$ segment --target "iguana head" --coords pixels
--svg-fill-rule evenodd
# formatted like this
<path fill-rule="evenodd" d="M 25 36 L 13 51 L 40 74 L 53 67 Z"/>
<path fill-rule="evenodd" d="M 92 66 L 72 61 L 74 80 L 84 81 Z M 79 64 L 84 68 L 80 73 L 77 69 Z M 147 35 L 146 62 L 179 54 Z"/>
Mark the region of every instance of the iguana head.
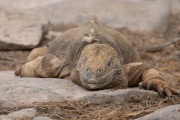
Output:
<path fill-rule="evenodd" d="M 75 79 L 74 81 L 87 89 L 94 90 L 108 88 L 117 88 L 115 87 L 122 88 L 126 88 L 128 83 L 127 84 L 127 79 L 125 73 L 121 64 L 120 61 L 118 53 L 114 48 L 109 45 L 100 43 L 93 43 L 86 46 L 81 53 L 79 61 L 77 63 L 76 68 L 75 66 L 76 75 L 74 75 Z"/>

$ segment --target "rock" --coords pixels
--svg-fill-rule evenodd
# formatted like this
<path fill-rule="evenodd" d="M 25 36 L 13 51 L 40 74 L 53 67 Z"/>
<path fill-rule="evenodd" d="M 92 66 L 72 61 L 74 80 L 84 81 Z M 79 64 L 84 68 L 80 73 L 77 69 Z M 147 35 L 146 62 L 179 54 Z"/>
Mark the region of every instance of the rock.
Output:
<path fill-rule="evenodd" d="M 173 105 L 166 107 L 160 109 L 155 111 L 155 112 L 149 114 L 140 118 L 136 119 L 137 120 L 179 120 L 180 118 L 180 104 L 176 104 L 178 105 Z"/>
<path fill-rule="evenodd" d="M 88 100 L 88 101 L 93 103 L 110 102 L 115 102 L 131 101 L 133 95 L 142 96 L 157 96 L 157 93 L 136 88 L 121 89 L 115 90 L 108 90 L 90 91 L 83 88 L 77 85 L 69 80 L 62 79 L 48 78 L 27 78 L 23 77 L 23 78 L 15 76 L 14 77 L 13 71 L 1 71 L 0 74 L 0 96 L 4 97 L 0 97 L 0 101 L 6 101 L 5 105 L 0 107 L 8 108 L 25 106 L 30 106 L 37 105 L 33 103 L 50 102 L 60 102 L 66 100 L 74 101 L 75 100 Z M 12 105 L 9 105 L 6 103 L 10 103 Z"/>
<path fill-rule="evenodd" d="M 13 112 L 9 114 L 7 115 L 14 120 L 32 120 L 36 114 L 36 109 L 32 108 L 26 108 L 28 109 L 24 109 L 17 111 Z"/>
<path fill-rule="evenodd" d="M 0 108 L 12 108 L 10 107 L 14 105 L 10 103 L 9 102 L 4 100 L 0 100 Z"/>
<path fill-rule="evenodd" d="M 14 0 L 0 0 L 0 6 L 4 9 L 8 9 L 8 10 L 12 9 L 18 11 L 28 14 L 31 16 L 39 16 L 50 21 L 52 23 L 76 23 L 80 25 L 84 24 L 90 19 L 92 15 L 97 15 L 101 23 L 110 27 L 121 28 L 127 28 L 134 31 L 151 31 L 164 32 L 168 26 L 171 10 L 171 3 L 170 5 L 171 0 L 112 0 L 102 0 L 104 1 L 96 0 L 78 0 L 74 1 L 70 0 L 50 0 L 52 1 L 46 0 L 33 0 L 29 1 L 19 0 L 13 4 L 9 4 Z"/>
<path fill-rule="evenodd" d="M 33 15 L 40 15 L 45 18 L 51 21 L 51 23 L 58 23 L 62 22 L 65 23 L 76 23 L 80 25 L 85 23 L 90 19 L 93 14 L 97 15 L 100 20 L 101 23 L 110 27 L 117 28 L 127 28 L 134 31 L 153 31 L 164 32 L 166 29 L 168 25 L 170 17 L 170 5 L 168 0 L 155 0 L 151 1 L 145 0 L 127 0 L 129 1 L 121 0 L 113 0 L 113 2 L 110 0 L 97 1 L 97 0 L 86 1 L 82 0 L 77 0 L 73 2 L 71 0 L 67 0 L 65 1 L 49 5 L 47 6 L 34 8 L 33 10 L 27 11 Z"/>
<path fill-rule="evenodd" d="M 47 21 L 44 21 L 40 19 L 31 17 L 31 18 L 28 16 L 23 14 L 17 13 L 12 13 L 8 12 L 0 11 L 0 50 L 14 50 L 27 49 L 31 49 L 37 46 L 42 38 L 43 32 L 43 28 L 47 23 Z"/>
<path fill-rule="evenodd" d="M 49 31 L 47 35 L 44 37 L 48 40 L 52 40 L 57 37 L 61 35 L 62 33 L 63 32 L 50 31 Z"/>
<path fill-rule="evenodd" d="M 32 120 L 54 120 L 48 117 L 40 116 L 39 116 L 37 117 L 36 117 Z"/>
<path fill-rule="evenodd" d="M 46 6 L 54 3 L 54 4 L 65 0 L 16 0 L 16 2 L 13 1 L 15 0 L 11 0 L 3 1 L 5 0 L 0 0 L 0 4 L 1 8 L 6 9 L 8 5 L 9 7 L 8 9 L 14 10 L 16 9 L 20 9 L 22 10 L 35 8 L 40 7 Z"/>
<path fill-rule="evenodd" d="M 7 115 L 0 115 L 0 120 L 13 120 Z"/>

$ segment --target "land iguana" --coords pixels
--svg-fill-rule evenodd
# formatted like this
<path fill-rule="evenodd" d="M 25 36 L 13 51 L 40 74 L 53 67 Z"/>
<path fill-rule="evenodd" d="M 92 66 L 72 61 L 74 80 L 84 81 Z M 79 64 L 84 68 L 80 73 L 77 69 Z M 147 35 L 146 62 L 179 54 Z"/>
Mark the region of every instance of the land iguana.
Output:
<path fill-rule="evenodd" d="M 83 26 L 72 29 L 67 31 L 63 33 L 58 37 L 53 40 L 51 44 L 47 47 L 41 48 L 37 48 L 30 54 L 29 58 L 29 62 L 20 67 L 15 70 L 15 75 L 23 77 L 36 77 L 70 79 L 75 83 L 87 89 L 92 90 L 108 89 L 109 88 L 115 89 L 119 89 L 136 86 L 140 85 L 139 86 L 145 89 L 152 89 L 158 92 L 162 96 L 170 96 L 174 94 L 179 95 L 179 91 L 169 85 L 164 79 L 163 75 L 151 65 L 144 63 L 142 63 L 140 58 L 136 51 L 133 47 L 131 43 L 119 32 L 105 27 L 100 24 L 99 23 L 96 17 L 95 17 Z M 41 51 L 41 55 L 39 51 Z"/>

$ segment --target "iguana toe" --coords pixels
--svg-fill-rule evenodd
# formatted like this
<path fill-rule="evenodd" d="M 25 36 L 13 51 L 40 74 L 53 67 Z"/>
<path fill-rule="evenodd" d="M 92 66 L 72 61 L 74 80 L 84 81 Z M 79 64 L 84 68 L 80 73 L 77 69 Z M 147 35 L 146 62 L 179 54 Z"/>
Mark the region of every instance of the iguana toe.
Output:
<path fill-rule="evenodd" d="M 178 90 L 174 88 L 173 88 L 165 81 L 164 81 L 157 79 L 154 79 L 152 80 L 141 81 L 143 82 L 139 83 L 139 87 L 142 88 L 149 90 L 149 89 L 153 89 L 159 93 L 159 96 L 163 97 L 167 96 L 169 97 L 173 95 L 178 95 L 180 94 Z"/>
<path fill-rule="evenodd" d="M 17 76 L 21 75 L 19 76 L 21 76 L 22 67 L 23 66 L 19 67 L 15 70 L 14 74 Z"/>

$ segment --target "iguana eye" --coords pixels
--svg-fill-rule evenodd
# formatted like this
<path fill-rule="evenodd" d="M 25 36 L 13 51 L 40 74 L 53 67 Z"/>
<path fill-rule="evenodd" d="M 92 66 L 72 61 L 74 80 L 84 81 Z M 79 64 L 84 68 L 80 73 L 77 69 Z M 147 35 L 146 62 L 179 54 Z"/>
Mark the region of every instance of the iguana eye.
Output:
<path fill-rule="evenodd" d="M 109 61 L 107 64 L 107 66 L 110 66 L 108 67 L 112 66 L 112 61 Z"/>

